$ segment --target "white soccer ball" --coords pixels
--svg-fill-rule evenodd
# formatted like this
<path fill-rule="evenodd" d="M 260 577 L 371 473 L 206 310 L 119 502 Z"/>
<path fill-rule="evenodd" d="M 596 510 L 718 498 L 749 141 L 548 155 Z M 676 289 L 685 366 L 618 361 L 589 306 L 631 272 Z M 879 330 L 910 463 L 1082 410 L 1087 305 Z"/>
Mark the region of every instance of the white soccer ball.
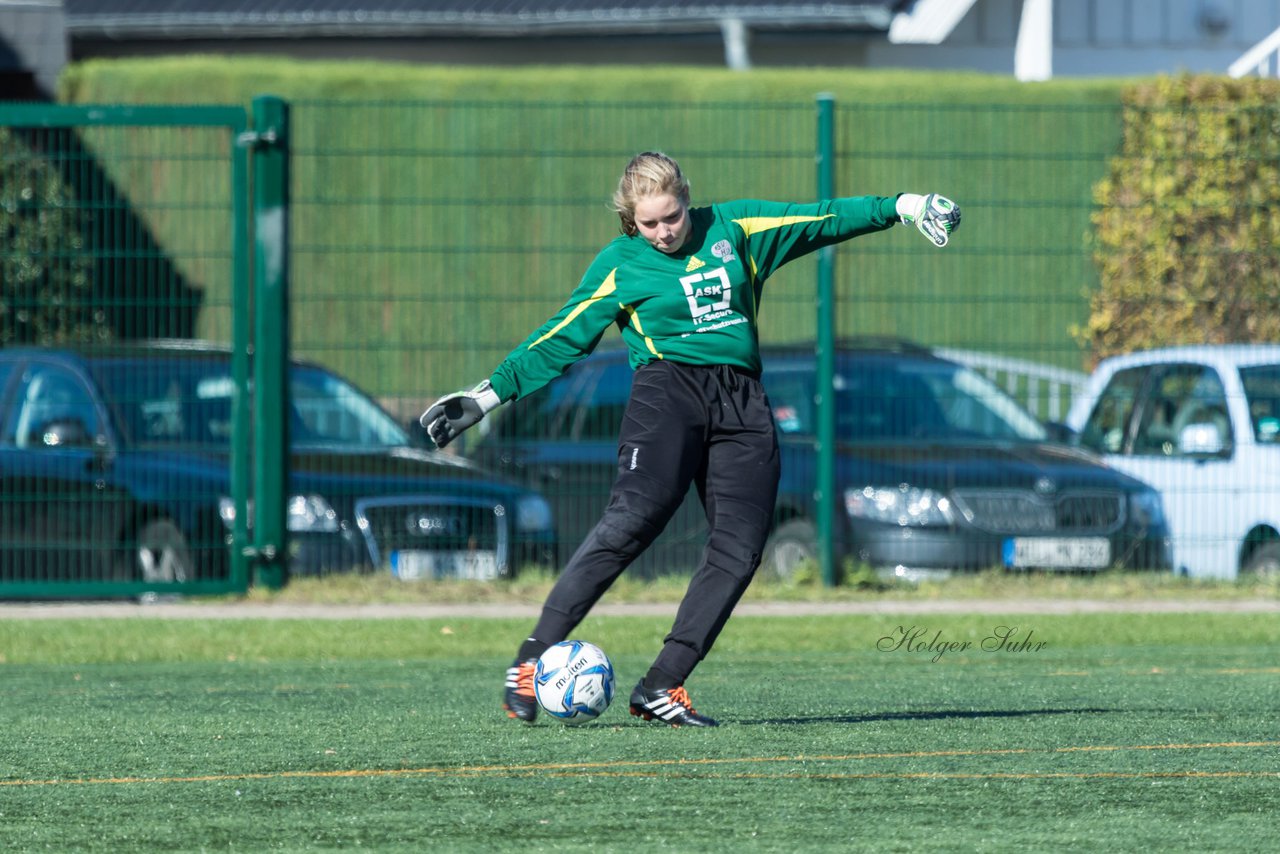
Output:
<path fill-rule="evenodd" d="M 549 647 L 537 661 L 534 682 L 535 695 L 539 704 L 548 714 L 563 721 L 582 722 L 593 720 L 606 710 L 613 698 L 615 686 L 615 674 L 610 660 L 598 646 L 585 641 L 567 640 Z"/>

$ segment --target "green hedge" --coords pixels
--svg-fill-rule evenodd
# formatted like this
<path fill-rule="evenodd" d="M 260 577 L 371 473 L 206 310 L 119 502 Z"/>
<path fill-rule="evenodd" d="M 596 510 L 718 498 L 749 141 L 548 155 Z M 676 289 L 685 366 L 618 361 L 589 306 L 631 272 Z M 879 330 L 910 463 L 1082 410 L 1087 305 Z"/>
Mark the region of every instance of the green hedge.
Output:
<path fill-rule="evenodd" d="M 95 60 L 69 65 L 59 81 L 59 100 L 70 103 L 247 103 L 255 95 L 267 93 L 291 99 L 396 100 L 495 100 L 705 102 L 809 101 L 817 92 L 829 92 L 842 101 L 903 105 L 949 104 L 1059 106 L 1077 105 L 1116 106 L 1124 80 L 1106 79 L 1065 79 L 1033 84 L 1020 83 L 1007 76 L 951 71 L 866 70 L 835 68 L 795 69 L 758 69 L 743 73 L 724 69 L 668 67 L 537 66 L 501 68 L 372 62 L 308 62 L 269 56 L 188 56 L 151 59 Z"/>

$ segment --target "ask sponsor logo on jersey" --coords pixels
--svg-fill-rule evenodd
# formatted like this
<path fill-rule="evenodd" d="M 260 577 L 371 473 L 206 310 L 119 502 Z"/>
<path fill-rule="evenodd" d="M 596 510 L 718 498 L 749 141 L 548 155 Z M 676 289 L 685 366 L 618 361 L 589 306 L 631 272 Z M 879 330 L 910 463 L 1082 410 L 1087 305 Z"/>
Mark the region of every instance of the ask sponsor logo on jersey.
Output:
<path fill-rule="evenodd" d="M 723 267 L 707 268 L 707 263 L 692 255 L 686 267 L 686 275 L 679 279 L 687 299 L 692 320 L 695 326 L 694 332 L 703 332 L 745 322 L 746 318 L 731 309 L 732 285 L 727 270 Z M 733 257 L 731 249 L 723 249 L 717 244 L 712 250 L 719 258 L 726 253 L 730 261 Z"/>

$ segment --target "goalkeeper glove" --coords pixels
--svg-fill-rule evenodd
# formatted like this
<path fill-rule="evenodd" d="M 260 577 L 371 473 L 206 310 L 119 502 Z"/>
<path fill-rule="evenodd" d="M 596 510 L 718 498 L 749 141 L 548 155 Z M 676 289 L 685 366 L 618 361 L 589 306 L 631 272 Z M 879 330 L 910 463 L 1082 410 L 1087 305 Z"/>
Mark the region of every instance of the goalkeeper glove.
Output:
<path fill-rule="evenodd" d="M 912 224 L 933 243 L 939 248 L 947 246 L 950 234 L 959 227 L 961 216 L 960 208 L 948 198 L 935 193 L 923 196 L 915 194 L 903 194 L 897 198 L 896 210 L 904 224 Z"/>
<path fill-rule="evenodd" d="M 485 380 L 469 391 L 462 391 L 443 396 L 423 413 L 419 421 L 438 448 L 443 448 L 465 430 L 473 426 L 502 402 L 492 389 L 489 380 Z"/>

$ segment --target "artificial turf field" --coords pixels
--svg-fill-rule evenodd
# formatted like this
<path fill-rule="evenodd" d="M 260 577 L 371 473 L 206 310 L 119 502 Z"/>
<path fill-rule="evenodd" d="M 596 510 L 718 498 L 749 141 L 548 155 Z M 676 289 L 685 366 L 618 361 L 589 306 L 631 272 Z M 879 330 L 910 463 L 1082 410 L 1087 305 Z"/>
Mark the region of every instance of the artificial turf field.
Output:
<path fill-rule="evenodd" d="M 578 727 L 509 721 L 498 708 L 502 671 L 528 620 L 199 620 L 135 619 L 11 620 L 0 623 L 0 850 L 308 850 L 357 847 L 400 851 L 578 850 L 785 851 L 1274 850 L 1280 795 L 1280 621 L 1273 613 L 736 617 L 688 686 L 697 707 L 724 724 L 715 730 L 673 729 L 627 716 L 626 695 L 656 650 L 668 618 L 592 617 L 576 633 L 603 646 L 615 660 L 620 697 L 598 722 Z"/>

